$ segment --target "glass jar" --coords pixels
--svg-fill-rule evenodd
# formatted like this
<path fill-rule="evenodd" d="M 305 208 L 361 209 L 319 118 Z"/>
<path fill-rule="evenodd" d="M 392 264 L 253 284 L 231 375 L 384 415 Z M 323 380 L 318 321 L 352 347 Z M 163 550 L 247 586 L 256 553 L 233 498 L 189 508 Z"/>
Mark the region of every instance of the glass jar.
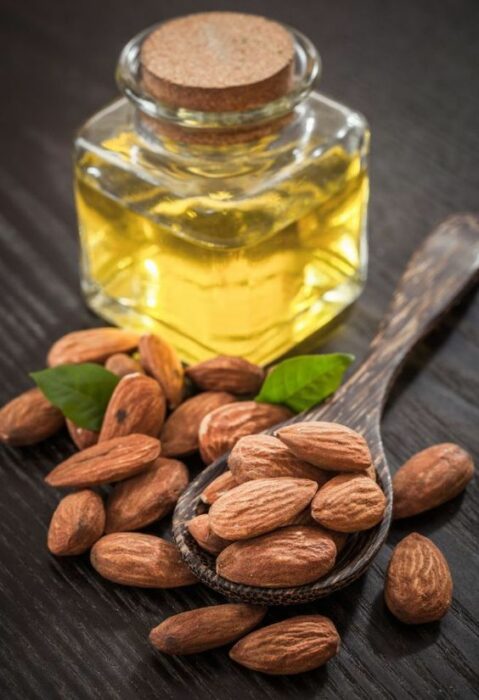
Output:
<path fill-rule="evenodd" d="M 309 39 L 291 28 L 294 45 L 292 76 L 286 94 L 252 108 L 217 112 L 174 106 L 157 99 L 142 81 L 141 47 L 155 27 L 139 34 L 122 50 L 116 77 L 124 96 L 94 115 L 80 130 L 75 141 L 75 189 L 82 248 L 82 287 L 89 305 L 96 313 L 117 325 L 159 333 L 175 347 L 184 361 L 196 362 L 217 354 L 237 355 L 264 364 L 293 349 L 299 343 L 328 329 L 335 318 L 358 297 L 365 280 L 367 255 L 366 226 L 368 191 L 367 159 L 370 133 L 362 115 L 312 90 L 320 69 L 319 56 Z"/>

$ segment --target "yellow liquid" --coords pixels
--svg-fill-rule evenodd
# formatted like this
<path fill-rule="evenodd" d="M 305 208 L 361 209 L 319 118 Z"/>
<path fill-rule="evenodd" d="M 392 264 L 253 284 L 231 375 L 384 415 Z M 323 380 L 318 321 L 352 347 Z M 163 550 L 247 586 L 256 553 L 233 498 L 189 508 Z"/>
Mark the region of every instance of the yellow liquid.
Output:
<path fill-rule="evenodd" d="M 149 182 L 112 173 L 99 155 L 87 151 L 77 163 L 76 194 L 83 250 L 84 288 L 92 309 L 115 324 L 156 331 L 175 346 L 184 361 L 193 362 L 218 354 L 240 355 L 261 364 L 273 360 L 327 325 L 359 295 L 363 280 L 364 248 L 363 233 L 369 181 L 358 154 L 350 155 L 337 146 L 305 166 L 300 173 L 255 195 L 245 191 L 244 196 L 212 187 L 206 194 L 178 197 Z M 124 145 L 120 137 L 107 147 L 119 151 Z M 116 197 L 110 194 L 115 177 L 119 179 Z"/>

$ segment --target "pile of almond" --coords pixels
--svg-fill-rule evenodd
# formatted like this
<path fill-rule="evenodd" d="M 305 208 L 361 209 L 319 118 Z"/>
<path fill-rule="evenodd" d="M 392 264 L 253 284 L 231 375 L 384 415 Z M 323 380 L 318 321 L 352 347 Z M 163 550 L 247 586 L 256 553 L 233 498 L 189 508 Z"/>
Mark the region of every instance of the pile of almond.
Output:
<path fill-rule="evenodd" d="M 78 451 L 51 471 L 44 480 L 53 487 L 78 489 L 62 499 L 53 514 L 48 534 L 48 549 L 57 556 L 82 554 L 91 548 L 91 563 L 103 577 L 126 585 L 173 587 L 195 583 L 196 579 L 181 559 L 175 545 L 158 537 L 134 532 L 170 514 L 189 480 L 187 466 L 173 457 L 188 455 L 199 449 L 207 462 L 213 460 L 231 446 L 242 435 L 262 430 L 293 415 L 282 406 L 237 400 L 258 391 L 264 378 L 264 370 L 240 358 L 221 357 L 184 369 L 173 347 L 153 334 L 142 335 L 114 328 L 99 328 L 71 333 L 59 339 L 50 349 L 47 360 L 49 367 L 89 362 L 98 363 L 121 378 L 111 397 L 99 433 L 84 429 L 67 420 L 66 426 Z M 20 395 L 0 410 L 0 441 L 13 446 L 32 445 L 53 435 L 63 427 L 65 420 L 59 409 L 49 403 L 39 388 L 34 388 Z M 114 484 L 105 501 L 92 489 Z M 187 398 L 187 376 L 200 393 Z"/>
<path fill-rule="evenodd" d="M 53 469 L 45 479 L 50 486 L 74 490 L 62 498 L 53 514 L 48 533 L 48 549 L 56 556 L 77 555 L 90 551 L 91 564 L 102 577 L 127 586 L 166 588 L 189 585 L 197 581 L 172 543 L 155 535 L 135 532 L 170 514 L 188 482 L 188 468 L 178 459 L 198 450 L 207 464 L 232 448 L 227 470 L 203 491 L 202 500 L 209 510 L 188 523 L 190 533 L 202 548 L 216 556 L 217 573 L 233 582 L 269 588 L 297 586 L 320 579 L 332 570 L 349 534 L 376 526 L 384 515 L 385 497 L 376 480 L 367 443 L 360 435 L 342 425 L 327 423 L 298 423 L 280 428 L 274 436 L 256 434 L 292 416 L 286 407 L 249 400 L 262 386 L 264 370 L 240 358 L 220 357 L 184 369 L 174 350 L 157 335 L 139 335 L 111 327 L 69 333 L 54 344 L 48 355 L 49 367 L 88 362 L 101 364 L 121 378 L 111 396 L 100 430 L 93 432 L 66 421 L 68 431 L 78 451 Z M 340 637 L 332 621 L 320 615 L 301 615 L 256 629 L 268 612 L 263 608 L 244 604 L 225 604 L 184 612 L 165 620 L 149 634 L 152 645 L 166 654 L 191 654 L 236 642 L 229 652 L 232 659 L 248 668 L 270 674 L 295 674 L 321 666 L 339 651 Z M 446 560 L 431 541 L 415 533 L 403 539 L 394 550 L 386 577 L 385 598 L 390 611 L 405 623 L 418 623 L 441 619 L 451 603 L 452 581 Z M 457 495 L 474 475 L 471 457 L 455 444 L 441 444 L 427 449 L 411 458 L 394 476 L 395 518 L 408 517 L 437 506 Z M 66 420 L 38 389 L 30 389 L 0 409 L 0 441 L 13 446 L 32 445 L 60 431 Z"/>
<path fill-rule="evenodd" d="M 339 424 L 320 422 L 301 422 L 280 428 L 275 435 L 252 435 L 241 438 L 232 449 L 228 460 L 229 470 L 212 482 L 202 495 L 203 502 L 210 506 L 209 512 L 198 516 L 188 523 L 190 533 L 200 546 L 216 556 L 217 574 L 233 582 L 270 588 L 300 586 L 320 579 L 334 567 L 338 555 L 345 545 L 348 534 L 369 529 L 382 520 L 386 506 L 386 498 L 374 478 L 374 470 L 366 440 L 356 432 Z"/>
<path fill-rule="evenodd" d="M 114 328 L 98 328 L 70 333 L 57 341 L 48 352 L 48 367 L 89 362 L 104 364 L 105 368 L 122 378 L 110 402 L 99 434 L 84 430 L 67 421 L 67 427 L 76 446 L 81 450 L 99 442 L 133 433 L 147 434 L 161 439 L 163 457 L 183 457 L 199 449 L 205 463 L 211 462 L 233 446 L 241 436 L 261 431 L 291 417 L 291 411 L 283 406 L 244 400 L 258 392 L 265 377 L 263 369 L 241 358 L 221 356 L 184 369 L 174 349 L 162 339 L 152 334 L 142 335 Z M 60 411 L 49 403 L 39 389 L 30 389 L 0 409 L 0 441 L 13 446 L 32 445 L 51 436 L 61 429 L 65 421 Z M 127 354 L 136 352 L 138 357 Z"/>

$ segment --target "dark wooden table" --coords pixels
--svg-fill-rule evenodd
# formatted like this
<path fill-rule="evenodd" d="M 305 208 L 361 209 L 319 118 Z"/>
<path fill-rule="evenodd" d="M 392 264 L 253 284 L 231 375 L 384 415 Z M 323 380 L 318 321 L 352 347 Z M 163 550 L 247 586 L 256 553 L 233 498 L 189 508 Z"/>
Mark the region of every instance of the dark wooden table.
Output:
<path fill-rule="evenodd" d="M 65 435 L 32 449 L 1 449 L 0 530 L 0 691 L 2 698 L 220 698 L 473 698 L 478 689 L 479 633 L 477 522 L 479 499 L 476 482 L 469 485 L 466 494 L 431 513 L 393 526 L 388 542 L 365 577 L 341 593 L 305 608 L 332 616 L 343 638 L 341 653 L 325 668 L 297 677 L 273 678 L 251 673 L 229 661 L 225 649 L 182 660 L 153 654 L 147 641 L 148 630 L 167 615 L 219 599 L 202 586 L 175 591 L 143 591 L 118 587 L 98 578 L 85 557 L 61 562 L 48 555 L 45 545 L 47 525 L 59 495 L 42 483 L 43 475 L 71 449 Z M 245 0 L 216 3 L 222 8 L 266 13 L 296 26 L 316 41 L 324 61 L 323 90 L 367 114 L 372 128 L 372 196 L 370 214 L 371 265 L 368 287 L 345 325 L 324 348 L 353 352 L 361 359 L 406 260 L 423 236 L 446 215 L 455 211 L 479 209 L 478 48 L 479 5 L 476 0 L 384 1 Z M 180 0 L 170 4 L 159 0 L 83 0 L 77 4 L 60 0 L 1 0 L 0 122 L 0 404 L 30 385 L 26 372 L 42 367 L 47 348 L 59 334 L 96 323 L 84 306 L 78 284 L 78 245 L 71 189 L 71 143 L 75 127 L 115 95 L 113 72 L 118 51 L 136 31 L 168 16 L 211 7 L 209 3 Z M 393 468 L 414 452 L 434 442 L 456 441 L 479 456 L 478 358 L 479 306 L 471 294 L 418 349 L 399 378 L 384 420 L 385 446 Z M 385 610 L 382 596 L 384 573 L 393 545 L 413 529 L 431 537 L 447 556 L 455 583 L 453 607 L 441 624 L 408 628 L 395 621 Z M 286 613 L 271 611 L 271 620 Z"/>

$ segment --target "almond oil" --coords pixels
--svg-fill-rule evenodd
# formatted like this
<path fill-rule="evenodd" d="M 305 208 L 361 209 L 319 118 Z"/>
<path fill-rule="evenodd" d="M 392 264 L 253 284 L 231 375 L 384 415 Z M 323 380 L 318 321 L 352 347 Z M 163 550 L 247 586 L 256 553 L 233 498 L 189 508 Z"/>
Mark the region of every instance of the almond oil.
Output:
<path fill-rule="evenodd" d="M 239 355 L 257 363 L 267 363 L 328 328 L 336 317 L 360 294 L 366 273 L 366 219 L 368 195 L 367 155 L 369 134 L 362 116 L 314 92 L 294 109 L 283 127 L 243 142 L 198 143 L 147 130 L 138 110 L 123 98 L 105 109 L 84 126 L 76 141 L 75 188 L 82 247 L 83 289 L 92 309 L 117 325 L 158 332 L 175 347 L 184 361 L 195 362 L 219 354 Z"/>

